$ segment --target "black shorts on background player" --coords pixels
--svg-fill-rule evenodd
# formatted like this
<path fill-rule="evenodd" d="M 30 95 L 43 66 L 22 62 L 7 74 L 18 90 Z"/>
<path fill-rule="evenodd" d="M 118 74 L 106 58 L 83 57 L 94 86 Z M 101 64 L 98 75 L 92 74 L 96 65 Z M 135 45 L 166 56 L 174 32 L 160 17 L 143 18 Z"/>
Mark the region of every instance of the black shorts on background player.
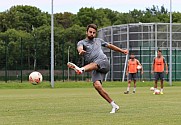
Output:
<path fill-rule="evenodd" d="M 154 76 L 155 74 L 155 80 L 157 80 L 157 82 L 160 78 L 160 80 L 164 80 L 164 72 L 155 72 Z"/>
<path fill-rule="evenodd" d="M 137 78 L 137 73 L 129 73 L 128 79 L 130 80 L 134 80 L 134 82 Z"/>

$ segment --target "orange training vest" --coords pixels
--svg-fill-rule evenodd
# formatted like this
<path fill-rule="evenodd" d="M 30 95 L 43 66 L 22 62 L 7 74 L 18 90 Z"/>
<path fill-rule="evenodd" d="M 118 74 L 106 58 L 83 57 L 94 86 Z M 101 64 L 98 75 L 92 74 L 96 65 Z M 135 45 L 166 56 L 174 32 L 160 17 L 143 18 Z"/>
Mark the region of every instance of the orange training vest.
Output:
<path fill-rule="evenodd" d="M 138 70 L 137 69 L 138 63 L 137 59 L 134 59 L 132 62 L 131 58 L 128 63 L 129 67 L 128 68 L 129 73 L 137 73 Z"/>
<path fill-rule="evenodd" d="M 154 60 L 154 72 L 163 72 L 164 70 L 164 58 L 163 57 L 157 58 L 157 56 Z"/>

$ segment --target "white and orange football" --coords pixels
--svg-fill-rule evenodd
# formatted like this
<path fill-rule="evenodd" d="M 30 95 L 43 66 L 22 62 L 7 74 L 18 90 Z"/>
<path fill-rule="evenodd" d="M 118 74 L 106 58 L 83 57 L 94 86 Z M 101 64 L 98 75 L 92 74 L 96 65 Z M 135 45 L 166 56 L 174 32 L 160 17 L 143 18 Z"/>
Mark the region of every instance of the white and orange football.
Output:
<path fill-rule="evenodd" d="M 155 95 L 159 95 L 160 94 L 160 90 L 156 89 L 158 90 L 155 90 Z"/>
<path fill-rule="evenodd" d="M 41 73 L 36 71 L 32 72 L 29 76 L 29 82 L 34 85 L 37 85 L 41 83 L 43 78 Z"/>
<path fill-rule="evenodd" d="M 142 69 L 142 67 L 143 66 L 139 65 L 137 67 L 138 70 Z"/>

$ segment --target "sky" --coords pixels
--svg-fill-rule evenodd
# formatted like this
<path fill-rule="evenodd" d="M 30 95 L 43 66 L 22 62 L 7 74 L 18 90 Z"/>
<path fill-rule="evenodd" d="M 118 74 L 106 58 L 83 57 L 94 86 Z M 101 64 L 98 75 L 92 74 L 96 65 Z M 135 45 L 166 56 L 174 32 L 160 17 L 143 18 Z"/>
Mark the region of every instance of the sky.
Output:
<path fill-rule="evenodd" d="M 93 0 L 95 1 L 87 0 L 53 0 L 54 1 L 54 13 L 58 13 L 69 12 L 76 14 L 79 10 L 80 8 L 85 7 L 92 7 L 96 9 L 101 8 L 108 8 L 115 11 L 122 12 L 128 12 L 133 9 L 144 10 L 147 8 L 151 8 L 153 4 L 154 5 L 159 6 L 159 7 L 163 5 L 169 12 L 170 10 L 170 1 L 172 1 L 172 11 L 179 12 L 181 12 L 181 0 Z M 0 12 L 2 12 L 9 9 L 11 7 L 17 5 L 29 5 L 38 7 L 38 8 L 44 12 L 52 13 L 51 12 L 51 0 L 1 0 L 0 5 Z"/>

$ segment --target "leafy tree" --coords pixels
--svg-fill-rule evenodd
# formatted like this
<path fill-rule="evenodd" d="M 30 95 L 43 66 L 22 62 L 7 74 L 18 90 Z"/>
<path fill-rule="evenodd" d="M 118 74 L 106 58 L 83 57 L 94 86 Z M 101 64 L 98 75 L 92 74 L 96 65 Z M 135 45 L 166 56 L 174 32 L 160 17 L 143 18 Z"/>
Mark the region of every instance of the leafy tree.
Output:
<path fill-rule="evenodd" d="M 80 59 L 77 54 L 77 42 L 80 41 L 80 40 L 85 38 L 85 33 L 86 29 L 85 27 L 81 27 L 78 25 L 73 25 L 72 27 L 68 28 L 63 31 L 62 31 L 61 35 L 62 33 L 61 42 L 62 40 L 61 45 L 62 46 L 65 48 L 64 54 L 67 55 L 67 52 L 69 45 L 71 49 L 70 50 L 70 61 L 75 62 L 80 62 Z M 66 65 L 67 60 L 66 58 L 64 65 L 65 63 Z"/>
<path fill-rule="evenodd" d="M 12 69 L 14 68 L 14 64 L 20 65 L 21 61 L 20 63 L 21 57 L 21 44 L 25 46 L 23 47 L 27 47 L 25 45 L 27 40 L 32 38 L 30 34 L 23 31 L 19 31 L 12 29 L 8 29 L 6 32 L 2 33 L 0 33 L 0 40 L 2 45 L 3 45 L 2 49 L 4 52 L 1 53 L 4 53 L 3 57 L 7 56 L 8 58 L 7 63 L 8 61 L 8 66 L 11 70 Z M 26 60 L 26 56 L 25 58 L 26 53 L 26 49 L 23 49 L 22 52 L 24 56 L 24 61 Z M 5 53 L 5 49 L 7 46 L 7 52 L 5 56 Z M 23 40 L 24 38 L 24 42 Z"/>
<path fill-rule="evenodd" d="M 5 21 L 6 16 L 5 12 L 0 12 L 0 32 L 3 32 L 7 30 L 7 26 L 6 19 Z"/>
<path fill-rule="evenodd" d="M 173 12 L 172 14 L 173 22 L 177 23 L 181 23 L 181 13 L 179 12 Z"/>
<path fill-rule="evenodd" d="M 106 17 L 110 22 L 111 24 L 109 25 L 113 25 L 118 19 L 118 16 L 120 13 L 116 11 L 114 11 L 110 9 L 106 8 L 106 9 L 101 8 L 96 10 L 102 10 L 106 16 Z"/>
<path fill-rule="evenodd" d="M 97 24 L 99 28 L 101 27 L 110 26 L 111 25 L 111 21 L 110 21 L 108 17 L 107 19 L 107 16 L 104 10 L 102 9 L 97 9 L 95 13 L 95 21 L 94 19 L 95 24 Z"/>
<path fill-rule="evenodd" d="M 160 12 L 163 14 L 168 14 L 168 10 L 163 6 L 161 6 L 161 8 Z"/>
<path fill-rule="evenodd" d="M 41 10 L 35 7 L 29 6 L 25 5 L 27 6 L 17 5 L 19 6 L 14 6 L 12 7 L 3 14 L 4 15 L 3 17 L 1 16 L 3 20 L 3 22 L 6 22 L 6 29 L 11 29 L 13 28 L 19 30 L 23 30 L 29 32 L 31 32 L 32 28 L 32 26 L 35 27 L 39 27 L 43 25 L 49 25 L 50 23 L 50 15 L 47 14 L 49 13 L 42 13 Z"/>
<path fill-rule="evenodd" d="M 84 7 L 86 8 L 81 8 L 77 14 L 77 18 L 79 19 L 80 23 L 80 25 L 85 27 L 88 25 L 86 24 L 95 23 L 96 17 L 96 10 L 94 8 L 90 8 Z"/>
<path fill-rule="evenodd" d="M 169 22 L 169 15 L 167 9 L 166 10 L 164 6 L 161 6 L 161 8 L 157 7 L 159 6 L 154 6 L 153 4 L 152 8 L 146 8 L 146 11 L 144 11 L 144 15 L 145 15 L 143 19 L 142 18 L 142 22 L 146 22 L 144 23 L 148 22 L 146 23 L 153 22 L 161 22 L 165 23 Z"/>
<path fill-rule="evenodd" d="M 135 9 L 132 11 L 130 11 L 130 14 L 133 19 L 133 22 L 136 23 L 140 22 L 140 21 L 143 17 L 143 12 L 140 10 Z"/>
<path fill-rule="evenodd" d="M 141 18 L 140 22 L 145 23 L 157 22 L 161 22 L 160 21 L 157 17 L 157 16 L 152 13 L 149 12 L 151 11 L 146 11 L 144 14 L 143 18 Z"/>
<path fill-rule="evenodd" d="M 0 41 L 0 61 L 1 59 L 0 64 L 0 69 L 2 69 L 6 66 L 4 66 L 5 64 L 5 42 L 1 40 Z M 1 36 L 0 35 L 0 37 L 1 37 Z"/>
<path fill-rule="evenodd" d="M 57 23 L 54 23 L 58 25 L 56 26 L 62 26 L 60 27 L 68 28 L 72 26 L 73 24 L 73 19 L 72 19 L 74 15 L 74 14 L 67 12 L 63 13 L 57 13 L 53 16 L 55 16 L 55 22 Z"/>

